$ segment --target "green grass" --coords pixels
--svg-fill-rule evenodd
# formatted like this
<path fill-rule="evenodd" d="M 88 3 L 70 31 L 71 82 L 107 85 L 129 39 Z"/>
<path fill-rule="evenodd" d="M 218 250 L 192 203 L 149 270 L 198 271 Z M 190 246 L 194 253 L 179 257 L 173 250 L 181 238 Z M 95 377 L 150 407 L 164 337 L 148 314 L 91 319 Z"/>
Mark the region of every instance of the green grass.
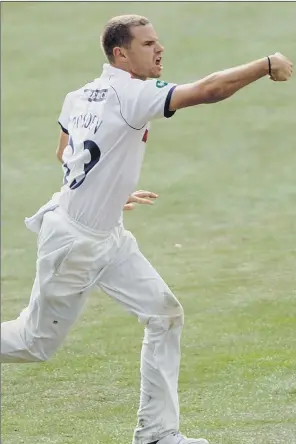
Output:
<path fill-rule="evenodd" d="M 173 119 L 153 123 L 139 187 L 157 191 L 161 197 L 154 207 L 140 208 L 125 217 L 127 227 L 134 232 L 144 253 L 166 280 L 184 306 L 186 315 L 180 380 L 181 424 L 185 434 L 207 436 L 213 444 L 296 444 L 296 436 L 295 241 L 296 237 L 295 174 L 295 79 L 280 85 L 263 79 L 224 103 L 180 111 Z M 54 156 L 59 129 L 56 123 L 65 94 L 98 75 L 103 61 L 99 46 L 100 29 L 110 16 L 134 11 L 149 16 L 166 47 L 164 80 L 179 82 L 191 81 L 210 72 L 280 51 L 294 58 L 296 3 L 67 3 L 2 3 L 2 320 L 12 319 L 27 304 L 34 275 L 36 238 L 24 227 L 23 220 L 47 200 L 60 187 L 62 172 Z M 69 444 L 130 443 L 136 419 L 139 381 L 139 356 L 142 334 L 142 327 L 103 294 L 93 293 L 81 318 L 55 357 L 47 364 L 2 366 L 2 437 L 5 444 Z"/>

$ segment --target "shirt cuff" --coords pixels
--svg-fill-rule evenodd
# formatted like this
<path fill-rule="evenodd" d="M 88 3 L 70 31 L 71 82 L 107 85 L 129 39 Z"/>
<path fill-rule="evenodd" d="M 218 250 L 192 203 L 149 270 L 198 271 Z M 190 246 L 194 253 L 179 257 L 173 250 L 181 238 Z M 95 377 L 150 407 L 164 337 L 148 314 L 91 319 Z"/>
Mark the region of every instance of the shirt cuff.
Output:
<path fill-rule="evenodd" d="M 172 94 L 177 85 L 174 85 L 169 91 L 167 95 L 164 107 L 164 117 L 168 118 L 172 117 L 175 113 L 177 111 L 170 111 L 169 108 Z"/>
<path fill-rule="evenodd" d="M 64 127 L 63 126 L 60 122 L 59 120 L 58 122 L 62 130 L 65 134 L 69 135 L 68 130 Z"/>

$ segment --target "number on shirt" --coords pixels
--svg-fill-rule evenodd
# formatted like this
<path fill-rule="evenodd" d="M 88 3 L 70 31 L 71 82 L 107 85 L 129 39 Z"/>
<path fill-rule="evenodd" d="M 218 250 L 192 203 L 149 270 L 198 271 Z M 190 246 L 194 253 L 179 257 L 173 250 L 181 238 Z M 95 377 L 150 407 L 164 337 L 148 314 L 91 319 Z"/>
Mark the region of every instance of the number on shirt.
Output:
<path fill-rule="evenodd" d="M 89 172 L 96 164 L 99 160 L 101 155 L 100 149 L 95 142 L 90 140 L 84 141 L 82 145 L 75 150 L 72 137 L 70 136 L 69 140 L 69 144 L 66 148 L 64 152 L 63 158 L 65 159 L 63 166 L 65 170 L 64 180 L 64 184 L 68 184 L 70 189 L 74 190 L 80 186 L 85 180 L 86 176 Z M 70 148 L 72 152 L 70 154 Z"/>

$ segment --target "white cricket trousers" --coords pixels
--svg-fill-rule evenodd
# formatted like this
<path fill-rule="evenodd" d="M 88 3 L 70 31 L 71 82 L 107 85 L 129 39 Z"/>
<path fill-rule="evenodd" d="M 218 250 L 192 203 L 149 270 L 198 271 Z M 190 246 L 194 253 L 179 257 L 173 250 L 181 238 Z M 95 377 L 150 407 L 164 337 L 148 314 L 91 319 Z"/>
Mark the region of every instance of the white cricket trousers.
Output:
<path fill-rule="evenodd" d="M 134 432 L 133 444 L 146 444 L 160 439 L 179 428 L 178 382 L 180 359 L 180 340 L 183 323 L 183 309 L 166 284 L 148 261 L 140 252 L 135 237 L 121 226 L 114 228 L 111 232 L 99 233 L 90 231 L 79 225 L 58 209 L 45 213 L 39 234 L 36 271 L 36 275 L 28 307 L 15 320 L 1 323 L 1 362 L 31 362 L 44 361 L 50 358 L 61 344 L 80 313 L 85 301 L 88 290 L 98 287 L 117 301 L 129 312 L 137 316 L 140 322 L 144 324 L 145 330 L 141 354 L 141 392 L 137 426 Z"/>

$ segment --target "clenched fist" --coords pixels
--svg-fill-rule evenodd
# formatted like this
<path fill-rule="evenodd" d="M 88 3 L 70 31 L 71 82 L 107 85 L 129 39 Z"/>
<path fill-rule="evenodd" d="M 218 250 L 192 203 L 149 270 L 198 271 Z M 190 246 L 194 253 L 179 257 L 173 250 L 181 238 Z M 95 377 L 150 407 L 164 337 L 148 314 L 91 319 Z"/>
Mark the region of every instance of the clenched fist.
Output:
<path fill-rule="evenodd" d="M 284 81 L 288 80 L 291 76 L 293 71 L 293 65 L 292 63 L 288 58 L 281 54 L 282 53 L 277 52 L 269 57 L 271 66 L 271 74 L 270 79 L 274 81 Z"/>

